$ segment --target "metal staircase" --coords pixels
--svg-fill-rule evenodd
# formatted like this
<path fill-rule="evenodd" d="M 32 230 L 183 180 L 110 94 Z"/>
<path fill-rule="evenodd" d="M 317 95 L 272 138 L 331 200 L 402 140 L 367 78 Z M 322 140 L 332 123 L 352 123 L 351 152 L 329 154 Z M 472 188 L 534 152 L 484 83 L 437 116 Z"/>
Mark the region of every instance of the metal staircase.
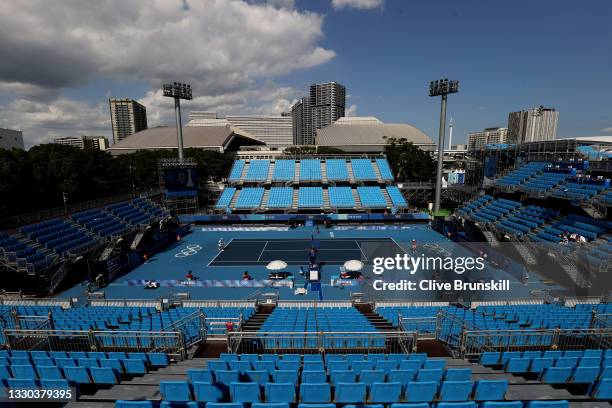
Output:
<path fill-rule="evenodd" d="M 300 163 L 301 162 L 297 161 L 295 163 L 295 170 L 294 179 L 294 183 L 298 184 L 300 180 Z"/>
<path fill-rule="evenodd" d="M 355 203 L 355 208 L 359 209 L 362 208 L 362 203 L 361 203 L 359 195 L 356 189 L 351 189 L 352 193 Z"/>
<path fill-rule="evenodd" d="M 382 188 L 381 191 L 382 194 L 385 200 L 387 208 L 391 208 L 393 207 L 393 203 L 386 189 Z"/>
<path fill-rule="evenodd" d="M 321 174 L 322 184 L 326 184 L 328 183 L 326 167 L 326 161 L 324 164 L 322 161 L 320 165 L 321 169 Z"/>
<path fill-rule="evenodd" d="M 527 244 L 520 242 L 516 242 L 515 247 L 517 251 L 526 264 L 530 265 L 534 265 L 537 264 L 536 258 L 535 257 L 533 253 Z"/>
<path fill-rule="evenodd" d="M 330 207 L 329 193 L 327 188 L 323 189 L 323 208 L 327 209 L 331 208 Z"/>
<path fill-rule="evenodd" d="M 275 166 L 275 162 L 273 162 L 271 161 L 269 165 L 268 174 L 267 178 L 266 179 L 266 183 L 269 184 L 272 182 Z"/>
<path fill-rule="evenodd" d="M 351 163 L 346 163 L 346 165 L 348 173 L 348 177 L 351 184 L 355 184 L 356 183 L 352 167 Z"/>
<path fill-rule="evenodd" d="M 250 162 L 245 162 L 245 164 L 243 168 L 242 172 L 238 181 L 241 183 L 243 183 L 247 173 L 250 166 Z"/>
<path fill-rule="evenodd" d="M 237 190 L 234 194 L 231 201 L 230 200 L 229 208 L 234 209 L 235 207 L 236 202 L 240 194 L 240 191 L 242 190 Z"/>
<path fill-rule="evenodd" d="M 294 189 L 293 192 L 293 199 L 291 207 L 292 209 L 296 210 L 298 209 L 299 193 L 298 194 L 299 189 Z"/>
<path fill-rule="evenodd" d="M 267 207 L 268 201 L 269 200 L 270 190 L 269 189 L 265 189 L 262 198 L 260 206 L 261 209 L 265 209 Z"/>
<path fill-rule="evenodd" d="M 378 163 L 374 161 L 374 162 L 371 163 L 373 169 L 376 176 L 376 178 L 379 183 L 383 183 L 384 181 L 380 172 L 380 170 L 378 166 Z"/>

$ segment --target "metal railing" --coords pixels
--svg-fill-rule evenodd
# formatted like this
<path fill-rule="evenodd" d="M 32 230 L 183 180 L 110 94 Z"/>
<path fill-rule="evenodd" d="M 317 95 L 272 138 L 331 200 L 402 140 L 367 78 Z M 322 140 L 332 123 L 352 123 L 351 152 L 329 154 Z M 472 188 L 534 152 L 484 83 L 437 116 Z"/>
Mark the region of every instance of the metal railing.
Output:
<path fill-rule="evenodd" d="M 232 329 L 235 331 L 239 331 L 244 323 L 242 315 L 239 317 L 207 317 L 206 320 L 207 334 L 207 338 L 220 339 L 226 339 L 227 333 L 227 323 L 230 322 L 233 324 Z"/>
<path fill-rule="evenodd" d="M 53 329 L 53 323 L 50 315 L 48 316 L 30 315 L 32 316 L 24 315 L 19 315 L 15 313 L 14 316 L 15 328 L 22 329 L 47 330 Z"/>
<path fill-rule="evenodd" d="M 417 351 L 417 332 L 391 331 L 389 332 L 232 332 L 228 333 L 228 351 L 236 353 L 274 354 L 299 350 L 299 353 L 306 354 L 335 353 L 355 353 L 355 352 L 372 354 L 379 353 L 408 353 Z"/>
<path fill-rule="evenodd" d="M 11 349 L 22 350 L 69 351 L 112 351 L 135 352 L 164 352 L 177 359 L 183 360 L 187 357 L 184 337 L 181 332 L 159 331 L 110 331 L 45 330 L 23 329 L 5 329 L 4 333 L 7 344 Z"/>
<path fill-rule="evenodd" d="M 399 313 L 398 320 L 398 328 L 403 331 L 418 333 L 418 339 L 431 339 L 435 338 L 437 331 L 437 316 L 409 317 L 403 317 Z"/>
<path fill-rule="evenodd" d="M 163 332 L 178 332 L 182 334 L 186 347 L 190 347 L 196 344 L 206 341 L 207 330 L 206 329 L 206 315 L 200 310 L 196 310 L 196 311 L 167 326 L 162 329 Z"/>
<path fill-rule="evenodd" d="M 474 358 L 483 352 L 494 351 L 561 350 L 612 349 L 612 328 L 606 329 L 537 329 L 515 330 L 492 330 L 462 331 L 459 349 L 461 358 Z"/>
<path fill-rule="evenodd" d="M 436 338 L 451 347 L 457 349 L 460 347 L 462 333 L 466 330 L 478 330 L 478 328 L 461 318 L 441 310 L 437 314 L 436 331 Z"/>
<path fill-rule="evenodd" d="M 591 328 L 612 328 L 612 314 L 594 314 L 591 321 Z"/>

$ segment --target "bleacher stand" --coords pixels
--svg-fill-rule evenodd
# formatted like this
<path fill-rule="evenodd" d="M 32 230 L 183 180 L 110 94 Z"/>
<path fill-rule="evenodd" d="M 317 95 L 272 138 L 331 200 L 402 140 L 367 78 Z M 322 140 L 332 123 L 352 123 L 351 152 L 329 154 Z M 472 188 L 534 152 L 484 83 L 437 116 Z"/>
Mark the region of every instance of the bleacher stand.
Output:
<path fill-rule="evenodd" d="M 329 187 L 328 190 L 330 206 L 333 208 L 353 208 L 356 206 L 351 187 Z"/>
<path fill-rule="evenodd" d="M 270 162 L 269 160 L 251 160 L 248 167 L 246 175 L 244 181 L 250 182 L 263 181 L 267 179 Z"/>
<path fill-rule="evenodd" d="M 280 182 L 293 181 L 295 174 L 295 160 L 276 160 L 273 174 L 272 179 L 273 182 Z"/>
<path fill-rule="evenodd" d="M 271 187 L 270 190 L 268 200 L 266 207 L 273 209 L 282 209 L 291 208 L 293 203 L 293 187 Z"/>
<path fill-rule="evenodd" d="M 323 189 L 320 187 L 300 187 L 298 194 L 298 208 L 323 208 Z"/>
<path fill-rule="evenodd" d="M 239 181 L 242 175 L 246 162 L 243 160 L 236 160 L 234 163 L 232 168 L 228 177 L 228 181 L 231 182 L 235 182 Z"/>
<path fill-rule="evenodd" d="M 322 179 L 321 164 L 320 160 L 316 159 L 304 159 L 300 161 L 300 181 L 316 181 L 320 182 Z"/>
<path fill-rule="evenodd" d="M 380 188 L 378 187 L 359 186 L 357 189 L 358 194 L 363 207 L 372 208 L 386 208 L 387 204 L 385 199 Z"/>
<path fill-rule="evenodd" d="M 356 180 L 376 180 L 377 178 L 374 170 L 372 166 L 372 161 L 368 159 L 352 159 L 351 163 L 353 174 Z"/>
<path fill-rule="evenodd" d="M 240 209 L 254 209 L 259 208 L 261 203 L 264 192 L 264 187 L 255 187 L 251 188 L 244 188 L 237 193 L 239 194 L 235 204 L 235 208 Z"/>
<path fill-rule="evenodd" d="M 326 172 L 328 180 L 333 181 L 349 181 L 349 175 L 346 161 L 342 159 L 327 159 L 326 162 Z"/>
<path fill-rule="evenodd" d="M 215 206 L 215 208 L 220 209 L 224 209 L 229 207 L 233 197 L 236 192 L 236 188 L 232 187 L 226 187 L 221 194 Z"/>

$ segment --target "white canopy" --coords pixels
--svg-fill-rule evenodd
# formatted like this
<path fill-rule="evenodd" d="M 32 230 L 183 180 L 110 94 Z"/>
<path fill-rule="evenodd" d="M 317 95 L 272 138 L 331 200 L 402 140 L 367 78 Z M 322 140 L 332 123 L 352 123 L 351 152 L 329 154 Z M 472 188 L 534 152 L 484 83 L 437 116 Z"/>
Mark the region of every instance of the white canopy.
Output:
<path fill-rule="evenodd" d="M 278 271 L 287 268 L 287 263 L 281 260 L 274 260 L 269 263 L 266 267 L 268 270 L 273 271 Z"/>
<path fill-rule="evenodd" d="M 363 262 L 362 262 L 358 260 L 349 260 L 344 263 L 344 269 L 347 271 L 361 271 L 364 265 Z"/>

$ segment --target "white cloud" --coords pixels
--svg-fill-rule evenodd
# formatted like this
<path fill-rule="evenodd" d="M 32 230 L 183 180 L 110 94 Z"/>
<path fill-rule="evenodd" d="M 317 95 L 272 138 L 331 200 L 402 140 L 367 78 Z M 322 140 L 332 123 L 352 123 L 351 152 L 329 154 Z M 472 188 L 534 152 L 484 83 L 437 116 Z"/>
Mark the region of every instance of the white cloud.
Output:
<path fill-rule="evenodd" d="M 93 107 L 85 103 L 64 98 L 59 98 L 51 102 L 35 102 L 25 99 L 16 99 L 6 105 L 0 107 L 0 126 L 22 130 L 27 137 L 25 143 L 27 147 L 40 143 L 48 142 L 56 137 L 72 136 L 84 134 L 89 135 L 103 135 L 108 136 L 110 132 L 110 121 L 107 103 L 101 103 Z"/>
<path fill-rule="evenodd" d="M 178 80 L 192 83 L 195 98 L 192 105 L 210 106 L 219 110 L 236 108 L 266 111 L 277 111 L 296 96 L 266 81 L 276 76 L 326 63 L 335 57 L 335 52 L 317 45 L 323 36 L 323 17 L 315 13 L 296 11 L 292 0 L 272 0 L 264 2 L 213 0 L 130 0 L 112 0 L 97 2 L 93 10 L 89 2 L 77 0 L 21 0 L 0 2 L 0 49 L 5 50 L 0 62 L 0 92 L 15 95 L 21 100 L 45 101 L 46 110 L 69 109 L 68 101 L 57 96 L 62 89 L 80 87 L 97 78 L 108 78 L 119 81 L 147 81 L 152 88 L 142 100 L 153 104 L 150 109 L 153 121 L 164 119 L 161 112 L 155 113 L 156 107 L 163 108 L 167 102 L 160 100 L 158 89 L 162 82 Z M 2 111 L 0 120 L 14 127 L 43 128 L 46 122 L 39 116 L 17 115 L 14 120 L 7 111 Z M 71 119 L 66 124 L 69 129 L 73 119 L 82 115 L 65 111 Z M 74 108 L 83 108 L 83 103 L 74 101 Z M 117 94 L 112 96 L 137 97 L 133 95 Z M 275 92 L 288 95 L 272 97 Z M 98 108 L 89 106 L 85 110 Z"/>
<path fill-rule="evenodd" d="M 347 110 L 346 108 L 345 116 L 350 117 L 357 116 L 357 106 L 356 104 L 352 104 Z"/>
<path fill-rule="evenodd" d="M 600 130 L 603 132 L 607 132 L 605 133 L 612 132 L 612 125 L 611 127 L 607 127 L 603 129 Z"/>
<path fill-rule="evenodd" d="M 359 9 L 373 9 L 378 8 L 383 6 L 383 0 L 332 0 L 332 4 L 335 9 L 352 8 Z"/>

